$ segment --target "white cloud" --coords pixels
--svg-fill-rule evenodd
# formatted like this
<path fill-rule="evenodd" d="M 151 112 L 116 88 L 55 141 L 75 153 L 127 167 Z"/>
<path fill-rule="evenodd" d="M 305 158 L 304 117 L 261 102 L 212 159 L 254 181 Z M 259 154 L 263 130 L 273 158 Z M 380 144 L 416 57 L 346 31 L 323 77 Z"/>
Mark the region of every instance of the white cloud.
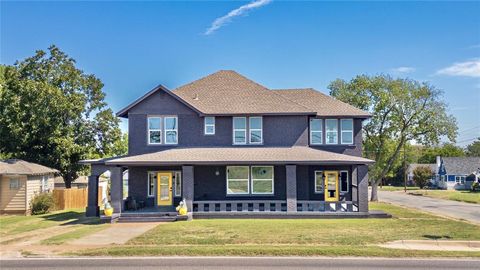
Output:
<path fill-rule="evenodd" d="M 480 58 L 476 59 L 474 59 L 463 62 L 458 62 L 448 67 L 441 69 L 436 72 L 436 74 L 442 75 L 457 76 L 476 77 L 480 77 Z"/>
<path fill-rule="evenodd" d="M 402 66 L 403 67 L 399 67 L 391 69 L 392 72 L 397 73 L 411 73 L 415 71 L 416 69 L 414 67 L 410 67 Z"/>
<path fill-rule="evenodd" d="M 259 8 L 268 4 L 273 0 L 255 0 L 238 8 L 231 11 L 226 15 L 218 18 L 214 20 L 211 26 L 206 30 L 204 34 L 207 35 L 213 34 L 214 32 L 226 24 L 232 21 L 233 18 L 236 17 L 246 14 L 249 11 L 256 8 Z"/>
<path fill-rule="evenodd" d="M 480 48 L 480 44 L 475 44 L 477 45 L 472 45 L 466 48 L 470 49 L 473 49 Z"/>

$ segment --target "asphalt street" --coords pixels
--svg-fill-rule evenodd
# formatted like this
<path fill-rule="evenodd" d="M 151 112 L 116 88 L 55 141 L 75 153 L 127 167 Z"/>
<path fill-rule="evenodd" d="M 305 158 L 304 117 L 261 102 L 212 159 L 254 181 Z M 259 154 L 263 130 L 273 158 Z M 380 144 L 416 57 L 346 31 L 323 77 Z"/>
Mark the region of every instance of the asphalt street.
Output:
<path fill-rule="evenodd" d="M 211 270 L 224 269 L 333 269 L 345 269 L 366 270 L 387 269 L 391 270 L 402 269 L 433 269 L 438 270 L 475 269 L 479 269 L 480 264 L 480 260 L 454 259 L 404 259 L 350 258 L 327 258 L 323 257 L 319 258 L 305 257 L 156 257 L 154 258 L 63 258 L 56 259 L 52 258 L 33 259 L 0 260 L 0 266 L 1 270 L 14 269 L 67 269 L 71 270 L 80 269 L 113 269 L 117 270 L 130 269 L 140 270 L 155 269 L 207 269 Z"/>

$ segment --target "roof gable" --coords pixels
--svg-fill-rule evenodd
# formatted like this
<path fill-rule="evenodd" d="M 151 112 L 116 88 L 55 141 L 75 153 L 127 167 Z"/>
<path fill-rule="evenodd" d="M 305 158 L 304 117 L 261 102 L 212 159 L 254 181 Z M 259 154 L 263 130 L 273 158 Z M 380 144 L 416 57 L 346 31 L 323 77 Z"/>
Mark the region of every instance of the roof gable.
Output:
<path fill-rule="evenodd" d="M 158 85 L 158 86 L 154 88 L 133 102 L 118 112 L 117 112 L 116 116 L 121 117 L 128 118 L 128 111 L 142 102 L 154 94 L 160 91 L 162 91 L 166 93 L 178 101 L 194 111 L 200 114 L 201 114 L 201 112 L 178 96 L 168 89 L 162 85 Z"/>

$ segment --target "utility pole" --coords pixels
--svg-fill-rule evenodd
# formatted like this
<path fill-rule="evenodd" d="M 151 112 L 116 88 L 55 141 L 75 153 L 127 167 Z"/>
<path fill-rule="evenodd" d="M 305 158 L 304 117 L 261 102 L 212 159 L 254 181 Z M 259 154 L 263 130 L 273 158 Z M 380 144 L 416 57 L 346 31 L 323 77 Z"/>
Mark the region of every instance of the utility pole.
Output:
<path fill-rule="evenodd" d="M 407 143 L 404 143 L 403 148 L 403 159 L 404 175 L 404 191 L 406 194 L 407 190 L 407 179 L 406 162 L 406 157 L 405 144 Z"/>

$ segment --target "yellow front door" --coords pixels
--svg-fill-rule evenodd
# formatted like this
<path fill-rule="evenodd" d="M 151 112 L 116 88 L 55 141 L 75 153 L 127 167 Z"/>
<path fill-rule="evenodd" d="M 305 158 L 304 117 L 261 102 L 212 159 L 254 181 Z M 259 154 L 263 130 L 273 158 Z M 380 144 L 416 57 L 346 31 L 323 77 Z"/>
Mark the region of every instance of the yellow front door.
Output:
<path fill-rule="evenodd" d="M 160 172 L 157 176 L 157 204 L 160 206 L 172 205 L 172 173 L 170 172 Z"/>
<path fill-rule="evenodd" d="M 325 171 L 325 201 L 338 201 L 339 199 L 338 184 L 338 172 L 336 171 Z"/>

